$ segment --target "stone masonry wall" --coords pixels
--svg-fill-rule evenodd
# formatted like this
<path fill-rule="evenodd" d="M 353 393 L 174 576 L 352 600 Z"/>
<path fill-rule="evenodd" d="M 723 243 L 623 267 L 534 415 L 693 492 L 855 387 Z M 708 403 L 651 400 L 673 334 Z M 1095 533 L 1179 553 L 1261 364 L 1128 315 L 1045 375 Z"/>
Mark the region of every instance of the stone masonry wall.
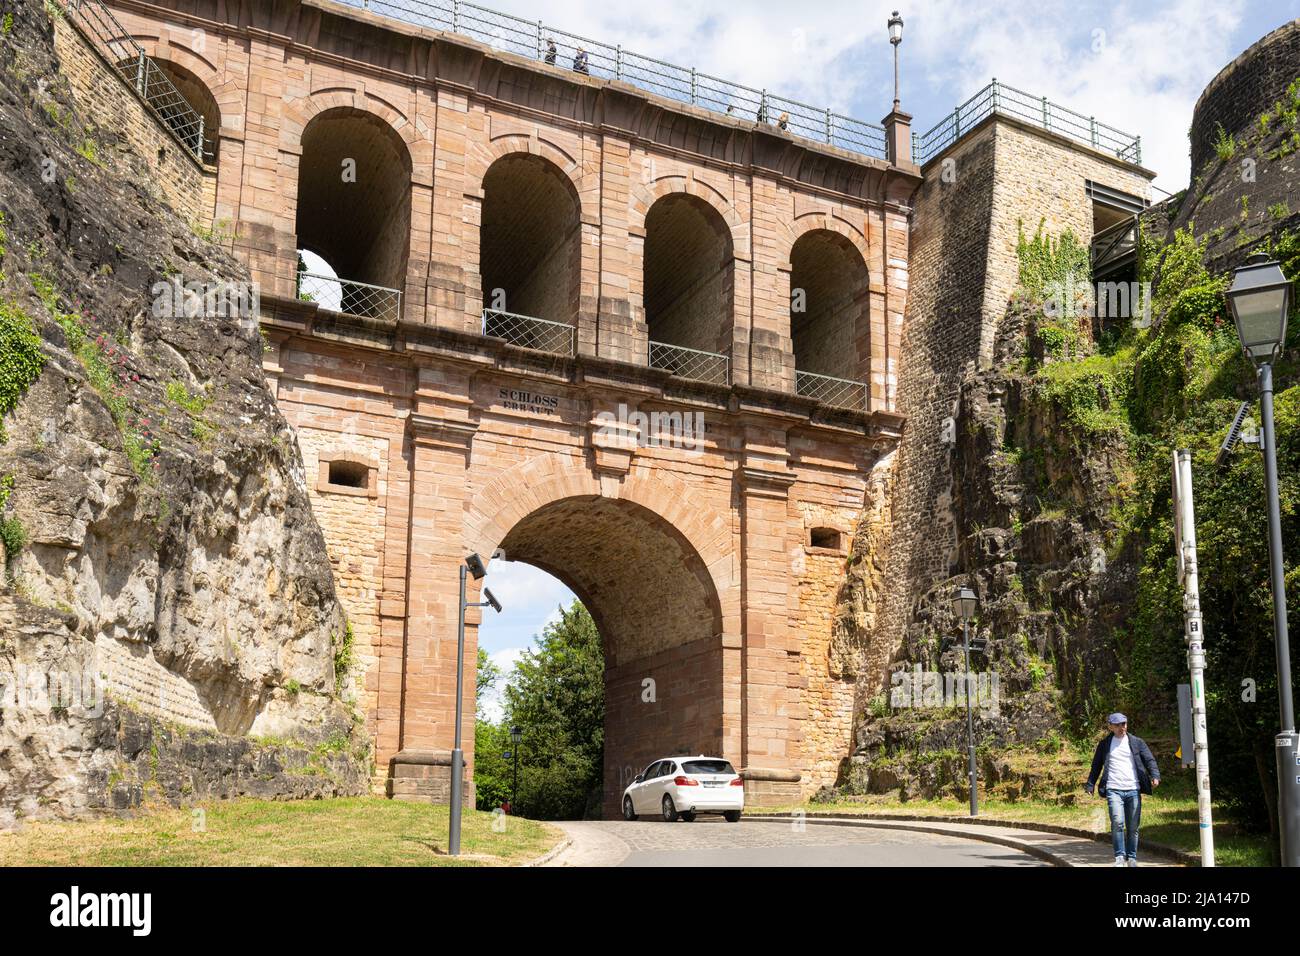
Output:
<path fill-rule="evenodd" d="M 82 122 L 90 123 L 107 133 L 120 135 L 134 152 L 150 159 L 156 184 L 165 200 L 188 222 L 206 224 L 212 204 L 206 196 L 203 168 L 162 125 L 154 113 L 139 99 L 81 31 L 63 16 L 55 18 L 55 51 L 60 60 L 62 73 L 68 77 L 80 107 Z"/>
<path fill-rule="evenodd" d="M 1085 243 L 1092 235 L 1092 207 L 1084 182 L 1090 180 L 1135 196 L 1146 197 L 1151 174 L 1088 148 L 1000 115 L 984 123 L 926 166 L 913 213 L 912 282 L 902 352 L 897 408 L 909 421 L 898 455 L 883 614 L 878 631 L 869 638 L 866 695 L 883 686 L 889 661 L 897 650 L 917 602 L 931 587 L 958 571 L 958 541 L 953 511 L 952 450 L 957 437 L 953 431 L 963 377 L 992 362 L 996 332 L 1018 278 L 1017 242 L 1022 223 L 1027 236 L 1040 224 L 1052 235 L 1070 228 Z"/>

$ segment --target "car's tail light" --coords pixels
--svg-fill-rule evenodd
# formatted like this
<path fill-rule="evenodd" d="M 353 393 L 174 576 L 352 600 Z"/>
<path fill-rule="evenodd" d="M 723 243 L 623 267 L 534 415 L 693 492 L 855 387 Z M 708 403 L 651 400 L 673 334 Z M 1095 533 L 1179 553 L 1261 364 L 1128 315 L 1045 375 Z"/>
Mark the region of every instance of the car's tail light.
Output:
<path fill-rule="evenodd" d="M 739 777 L 734 777 L 730 782 L 730 786 L 743 786 L 743 779 Z"/>
<path fill-rule="evenodd" d="M 678 786 L 699 786 L 699 781 L 680 775 L 674 778 L 674 784 Z"/>

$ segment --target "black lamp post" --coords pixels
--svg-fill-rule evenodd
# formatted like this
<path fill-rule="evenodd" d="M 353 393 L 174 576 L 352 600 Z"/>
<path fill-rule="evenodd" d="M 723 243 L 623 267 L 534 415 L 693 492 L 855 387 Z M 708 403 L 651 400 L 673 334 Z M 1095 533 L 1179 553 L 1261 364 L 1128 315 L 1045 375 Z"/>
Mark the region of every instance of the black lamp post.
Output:
<path fill-rule="evenodd" d="M 490 590 L 485 587 L 482 592 L 487 601 L 470 604 L 466 602 L 467 576 L 472 575 L 475 580 L 481 580 L 487 573 L 483 560 L 476 554 L 470 554 L 459 568 L 459 585 L 454 746 L 451 758 L 451 772 L 448 855 L 460 855 L 460 846 L 463 793 L 463 760 L 462 737 L 463 709 L 463 681 L 465 638 L 465 612 L 468 607 L 491 607 L 499 614 L 503 608 Z"/>
<path fill-rule="evenodd" d="M 903 20 L 897 11 L 893 11 L 888 21 L 888 29 L 890 42 L 893 48 L 894 60 L 894 93 L 893 108 L 896 113 L 900 108 L 898 65 L 898 49 L 902 39 Z"/>
<path fill-rule="evenodd" d="M 972 817 L 978 815 L 977 775 L 970 691 L 971 674 L 970 667 L 970 646 L 969 623 L 977 608 L 979 598 L 970 587 L 962 587 L 952 601 L 952 613 L 962 621 L 965 668 L 965 691 L 968 732 L 968 765 L 970 796 L 970 813 Z"/>
<path fill-rule="evenodd" d="M 513 779 L 511 801 L 511 814 L 516 813 L 519 754 L 519 746 L 522 739 L 522 729 L 517 725 L 512 725 L 510 732 L 510 737 L 512 742 L 513 762 Z"/>
<path fill-rule="evenodd" d="M 1296 738 L 1292 692 L 1274 420 L 1272 368 L 1285 343 L 1291 288 L 1278 263 L 1258 253 L 1237 269 L 1227 295 L 1244 351 L 1257 370 L 1261 397 L 1262 429 L 1261 440 L 1265 457 L 1265 489 L 1269 518 L 1271 579 L 1273 598 L 1281 732 L 1274 738 L 1279 788 L 1278 807 L 1282 866 L 1300 867 L 1300 742 Z"/>

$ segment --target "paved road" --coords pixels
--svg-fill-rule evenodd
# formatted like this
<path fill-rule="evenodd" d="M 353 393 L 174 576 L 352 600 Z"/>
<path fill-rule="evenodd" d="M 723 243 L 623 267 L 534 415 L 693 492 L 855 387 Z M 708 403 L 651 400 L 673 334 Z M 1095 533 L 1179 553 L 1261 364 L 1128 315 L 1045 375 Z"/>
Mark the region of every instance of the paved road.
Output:
<path fill-rule="evenodd" d="M 702 817 L 691 823 L 603 821 L 560 822 L 574 843 L 548 865 L 559 866 L 1040 866 L 1049 864 L 1017 849 L 954 836 L 879 828 L 809 824 L 797 827 L 790 823 L 747 820 L 731 825 L 718 818 Z"/>

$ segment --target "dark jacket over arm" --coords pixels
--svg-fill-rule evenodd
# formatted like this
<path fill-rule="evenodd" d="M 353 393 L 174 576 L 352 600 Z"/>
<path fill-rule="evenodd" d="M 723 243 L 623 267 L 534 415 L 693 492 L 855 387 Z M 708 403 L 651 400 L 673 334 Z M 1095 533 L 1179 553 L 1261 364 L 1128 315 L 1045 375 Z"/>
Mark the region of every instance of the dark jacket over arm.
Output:
<path fill-rule="evenodd" d="M 1152 781 L 1159 782 L 1160 776 L 1157 763 L 1148 745 L 1140 738 L 1130 733 L 1129 738 L 1135 774 L 1141 793 L 1149 794 L 1153 792 Z M 1105 767 L 1113 734 L 1109 734 L 1099 742 L 1094 754 L 1086 787 L 1090 791 L 1099 780 L 1098 794 L 1103 797 L 1107 795 Z"/>

